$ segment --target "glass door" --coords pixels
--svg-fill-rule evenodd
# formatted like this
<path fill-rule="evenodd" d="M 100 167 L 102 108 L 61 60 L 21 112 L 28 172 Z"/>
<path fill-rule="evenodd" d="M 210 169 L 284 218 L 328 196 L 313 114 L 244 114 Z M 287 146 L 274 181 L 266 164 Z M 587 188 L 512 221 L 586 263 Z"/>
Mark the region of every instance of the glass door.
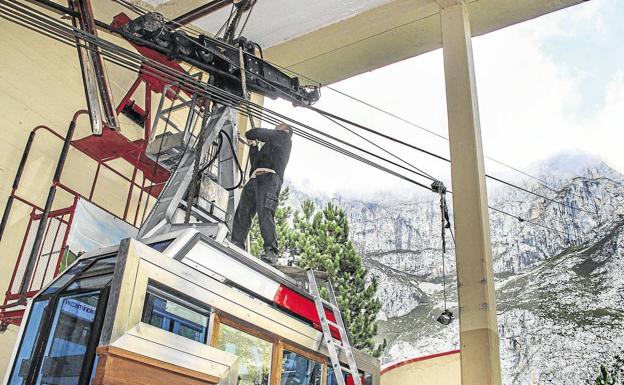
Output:
<path fill-rule="evenodd" d="M 60 297 L 56 307 L 48 339 L 43 356 L 43 360 L 36 381 L 36 385 L 71 385 L 78 384 L 93 329 L 96 312 L 100 297 L 99 291 Z"/>

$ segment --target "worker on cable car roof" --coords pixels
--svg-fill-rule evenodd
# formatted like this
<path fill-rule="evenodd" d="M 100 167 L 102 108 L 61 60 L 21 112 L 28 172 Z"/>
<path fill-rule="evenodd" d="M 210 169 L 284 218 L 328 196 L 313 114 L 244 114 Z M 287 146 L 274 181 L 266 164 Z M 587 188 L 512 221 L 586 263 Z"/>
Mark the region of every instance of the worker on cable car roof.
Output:
<path fill-rule="evenodd" d="M 264 253 L 261 257 L 266 263 L 277 264 L 279 252 L 274 216 L 277 207 L 285 170 L 289 160 L 292 144 L 292 127 L 282 122 L 273 129 L 257 128 L 247 131 L 245 135 L 250 146 L 250 167 L 251 177 L 244 187 L 241 196 L 233 221 L 231 241 L 240 248 L 244 249 L 253 216 L 257 213 L 260 230 L 264 243 Z M 263 142 L 262 148 L 258 147 L 258 142 Z"/>

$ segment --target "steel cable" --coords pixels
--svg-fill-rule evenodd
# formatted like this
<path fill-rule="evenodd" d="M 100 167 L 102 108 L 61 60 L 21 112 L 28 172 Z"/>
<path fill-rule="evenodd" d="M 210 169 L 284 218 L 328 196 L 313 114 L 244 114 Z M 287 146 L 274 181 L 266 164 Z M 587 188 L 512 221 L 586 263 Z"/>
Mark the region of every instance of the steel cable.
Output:
<path fill-rule="evenodd" d="M 162 68 L 166 74 L 163 80 L 171 80 L 172 77 L 178 79 L 187 86 L 192 86 L 208 96 L 219 99 L 227 105 L 233 107 L 242 112 L 246 112 L 237 107 L 236 103 L 241 104 L 247 103 L 254 112 L 256 117 L 262 117 L 262 115 L 258 114 L 256 108 L 263 112 L 269 112 L 270 116 L 264 116 L 264 120 L 270 122 L 277 124 L 281 122 L 278 118 L 283 118 L 295 124 L 298 124 L 317 133 L 338 141 L 342 144 L 353 147 L 358 150 L 363 150 L 355 146 L 353 146 L 346 142 L 317 130 L 312 127 L 289 118 L 251 102 L 248 102 L 235 95 L 231 94 L 219 89 L 215 92 L 207 83 L 196 82 L 196 80 L 178 72 L 174 74 L 168 73 L 173 70 L 166 68 Z M 431 191 L 431 188 L 384 166 L 378 164 L 368 159 L 362 157 L 336 145 L 319 138 L 301 129 L 297 129 L 296 133 L 303 138 L 345 155 L 354 159 L 424 188 Z M 124 63 L 122 59 L 114 55 L 123 55 L 129 53 L 118 49 L 111 48 L 108 44 L 112 44 L 96 37 L 93 43 L 100 44 L 101 48 L 109 50 L 107 57 L 117 64 L 128 67 L 128 62 Z M 46 31 L 45 35 L 49 37 L 48 33 L 61 33 L 66 32 L 65 37 L 80 35 L 80 38 L 87 40 L 84 32 L 78 31 L 70 31 L 68 35 L 68 31 L 73 29 L 66 24 L 62 23 L 64 31 L 57 26 L 57 32 Z M 571 236 L 569 234 L 532 221 L 525 220 L 519 217 L 490 206 L 490 208 L 498 212 L 532 224 L 565 234 Z M 152 62 L 148 59 L 142 57 L 141 55 L 135 54 L 133 58 L 131 54 L 129 58 L 139 61 L 134 65 L 142 65 L 146 62 L 154 67 L 163 67 L 158 62 Z M 364 150 L 364 152 L 396 166 L 400 166 L 395 163 Z M 145 68 L 133 69 L 138 73 L 151 71 Z M 7 1 L 0 1 L 0 3 L 7 4 Z M 72 45 L 70 39 L 66 43 Z M 163 75 L 155 72 L 154 74 L 161 76 Z M 414 172 L 412 169 L 407 171 Z M 574 210 L 579 208 L 572 207 Z"/>

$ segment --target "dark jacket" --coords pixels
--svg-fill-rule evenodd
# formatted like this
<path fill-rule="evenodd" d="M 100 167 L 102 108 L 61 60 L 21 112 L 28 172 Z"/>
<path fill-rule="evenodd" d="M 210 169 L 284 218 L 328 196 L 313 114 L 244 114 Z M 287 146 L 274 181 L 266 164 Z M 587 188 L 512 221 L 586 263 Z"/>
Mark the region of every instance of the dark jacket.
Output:
<path fill-rule="evenodd" d="M 257 147 L 252 146 L 250 150 L 250 157 L 251 173 L 257 168 L 268 168 L 274 170 L 280 177 L 283 182 L 284 177 L 284 173 L 289 160 L 292 144 L 291 136 L 286 132 L 273 129 L 258 128 L 247 131 L 245 135 L 248 140 L 257 140 L 265 143 L 259 151 Z"/>

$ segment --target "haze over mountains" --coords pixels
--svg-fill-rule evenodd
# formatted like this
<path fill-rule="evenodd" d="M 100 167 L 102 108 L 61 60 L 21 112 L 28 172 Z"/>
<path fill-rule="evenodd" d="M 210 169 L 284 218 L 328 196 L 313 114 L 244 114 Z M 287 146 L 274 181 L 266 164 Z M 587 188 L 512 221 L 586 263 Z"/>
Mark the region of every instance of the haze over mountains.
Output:
<path fill-rule="evenodd" d="M 580 153 L 565 153 L 534 165 L 530 171 L 548 185 L 527 177 L 513 182 L 564 204 L 558 204 L 509 187 L 490 187 L 489 204 L 528 221 L 523 222 L 496 212 L 490 213 L 492 243 L 498 302 L 498 315 L 504 383 L 508 385 L 542 383 L 567 385 L 580 384 L 593 376 L 600 362 L 609 362 L 624 349 L 624 176 L 595 157 Z M 379 318 L 381 337 L 389 342 L 383 358 L 383 363 L 459 348 L 458 321 L 446 327 L 434 321 L 443 309 L 443 285 L 439 203 L 435 194 L 400 201 L 381 194 L 373 199 L 362 200 L 338 196 L 313 198 L 319 206 L 330 200 L 344 208 L 350 218 L 351 238 L 369 270 L 380 282 L 378 295 L 384 304 Z M 447 233 L 446 277 L 448 307 L 457 315 L 454 245 Z M 291 204 L 296 207 L 308 196 L 295 188 L 291 189 Z"/>

